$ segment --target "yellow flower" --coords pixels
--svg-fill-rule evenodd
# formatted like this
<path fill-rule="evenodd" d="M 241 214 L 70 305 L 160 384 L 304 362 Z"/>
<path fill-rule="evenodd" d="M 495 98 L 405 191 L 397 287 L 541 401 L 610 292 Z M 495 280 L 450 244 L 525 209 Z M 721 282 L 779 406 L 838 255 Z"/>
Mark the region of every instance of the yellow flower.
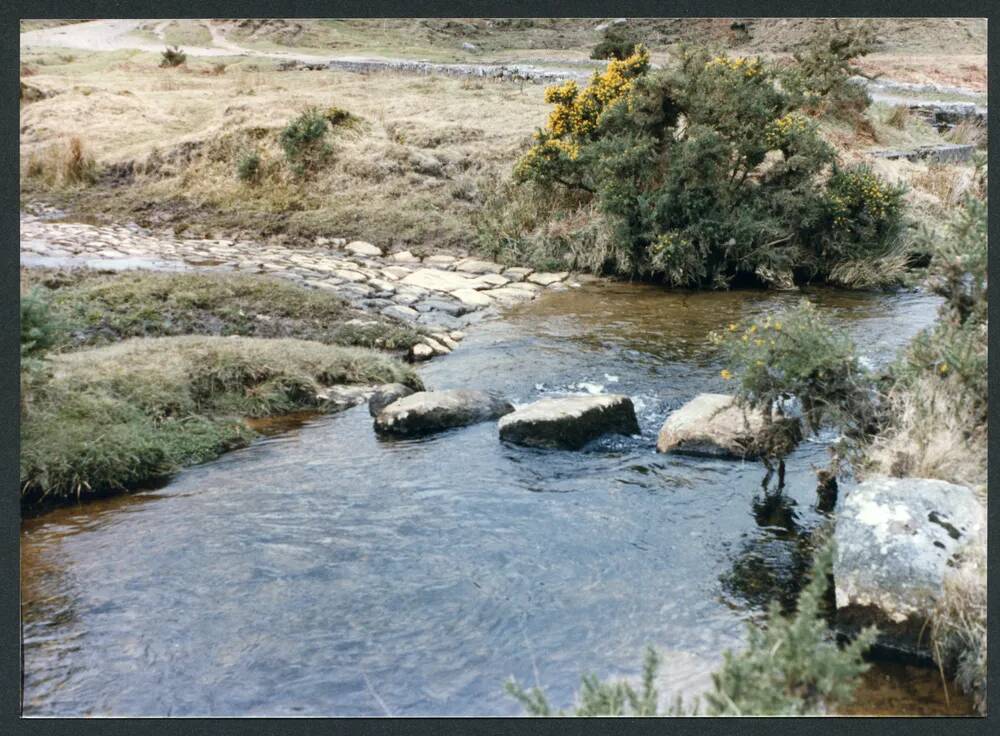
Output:
<path fill-rule="evenodd" d="M 774 323 L 774 329 L 777 331 L 781 331 L 782 327 L 782 323 L 779 321 Z"/>
<path fill-rule="evenodd" d="M 949 369 L 949 367 L 947 363 L 942 363 L 939 368 L 939 370 L 940 374 L 944 375 L 948 373 Z"/>
<path fill-rule="evenodd" d="M 757 330 L 757 326 L 758 325 L 754 324 L 749 328 L 749 334 L 754 334 Z"/>
<path fill-rule="evenodd" d="M 733 377 L 732 376 L 731 372 L 727 369 L 723 369 L 720 373 L 721 377 L 725 380 L 729 380 Z"/>
<path fill-rule="evenodd" d="M 734 323 L 730 323 L 729 326 L 729 331 L 732 332 L 736 331 L 737 327 L 738 326 Z"/>

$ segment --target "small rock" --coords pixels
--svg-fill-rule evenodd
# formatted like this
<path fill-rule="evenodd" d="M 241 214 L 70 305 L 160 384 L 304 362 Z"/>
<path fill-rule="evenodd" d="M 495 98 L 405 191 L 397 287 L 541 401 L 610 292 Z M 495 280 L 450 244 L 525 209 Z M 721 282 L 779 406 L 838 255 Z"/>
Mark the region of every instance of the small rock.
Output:
<path fill-rule="evenodd" d="M 428 265 L 441 266 L 447 266 L 456 262 L 456 257 L 442 254 L 443 255 L 432 255 L 424 259 L 424 263 Z"/>
<path fill-rule="evenodd" d="M 460 316 L 466 313 L 470 310 L 469 306 L 463 304 L 457 301 L 446 301 L 443 299 L 428 299 L 414 304 L 414 308 L 421 312 L 426 312 L 435 311 L 442 312 L 455 317 Z"/>
<path fill-rule="evenodd" d="M 462 49 L 470 51 L 477 51 L 479 47 L 470 42 L 462 42 Z"/>
<path fill-rule="evenodd" d="M 484 274 L 476 279 L 477 286 L 474 288 L 481 289 L 486 289 L 503 286 L 509 283 L 509 280 L 502 276 L 497 274 Z"/>
<path fill-rule="evenodd" d="M 415 436 L 495 419 L 514 410 L 509 402 L 489 393 L 473 390 L 458 389 L 454 390 L 417 392 L 396 401 L 382 409 L 375 418 L 375 429 L 378 434 L 400 436 Z"/>
<path fill-rule="evenodd" d="M 386 316 L 404 321 L 415 321 L 419 315 L 417 311 L 409 307 L 396 304 L 384 308 L 381 313 Z"/>
<path fill-rule="evenodd" d="M 450 293 L 464 304 L 475 307 L 482 307 L 491 305 L 492 301 L 490 297 L 474 289 L 458 289 Z"/>
<path fill-rule="evenodd" d="M 333 273 L 336 277 L 345 281 L 358 283 L 366 281 L 367 277 L 362 273 L 358 271 L 346 269 L 339 269 Z"/>
<path fill-rule="evenodd" d="M 399 263 L 419 263 L 420 259 L 408 250 L 391 254 L 389 257 L 392 261 Z"/>
<path fill-rule="evenodd" d="M 319 236 L 315 238 L 315 245 L 319 247 L 325 247 L 330 245 L 331 243 L 330 239 L 326 237 Z"/>
<path fill-rule="evenodd" d="M 433 349 L 428 345 L 424 343 L 416 343 L 410 347 L 408 355 L 411 362 L 418 362 L 428 360 L 433 357 L 434 353 Z"/>
<path fill-rule="evenodd" d="M 498 426 L 501 439 L 514 443 L 528 446 L 561 449 L 580 449 L 588 442 L 604 434 L 615 433 L 629 435 L 640 432 L 631 398 L 621 395 L 597 395 L 543 399 L 519 408 L 501 419 Z"/>
<path fill-rule="evenodd" d="M 360 256 L 377 257 L 382 255 L 381 249 L 374 245 L 363 241 L 354 241 L 349 243 L 345 246 L 345 250 Z"/>
<path fill-rule="evenodd" d="M 369 413 L 374 417 L 384 408 L 399 399 L 414 393 L 414 389 L 399 383 L 392 383 L 378 386 L 369 400 Z"/>
<path fill-rule="evenodd" d="M 440 342 L 431 337 L 424 337 L 423 342 L 431 347 L 435 355 L 444 355 L 448 354 L 452 351 Z"/>
<path fill-rule="evenodd" d="M 488 274 L 486 273 L 498 274 L 504 270 L 504 266 L 496 263 L 474 259 L 463 259 L 455 264 L 455 270 L 458 271 L 479 274 Z"/>
<path fill-rule="evenodd" d="M 531 273 L 532 275 L 534 269 L 518 267 L 511 267 L 503 271 L 502 275 L 512 281 L 519 282 L 525 280 Z"/>
<path fill-rule="evenodd" d="M 399 280 L 411 273 L 409 269 L 399 266 L 393 266 L 382 269 L 381 273 L 385 278 L 393 280 Z"/>
<path fill-rule="evenodd" d="M 435 333 L 431 336 L 436 340 L 450 349 L 453 350 L 458 347 L 458 343 L 455 341 L 448 335 L 444 333 Z"/>
<path fill-rule="evenodd" d="M 464 332 L 458 330 L 454 330 L 448 333 L 452 340 L 459 341 L 463 340 L 465 336 Z"/>
<path fill-rule="evenodd" d="M 544 286 L 549 286 L 555 283 L 565 280 L 568 276 L 568 272 L 553 272 L 549 273 L 532 273 L 526 277 L 527 281 Z"/>

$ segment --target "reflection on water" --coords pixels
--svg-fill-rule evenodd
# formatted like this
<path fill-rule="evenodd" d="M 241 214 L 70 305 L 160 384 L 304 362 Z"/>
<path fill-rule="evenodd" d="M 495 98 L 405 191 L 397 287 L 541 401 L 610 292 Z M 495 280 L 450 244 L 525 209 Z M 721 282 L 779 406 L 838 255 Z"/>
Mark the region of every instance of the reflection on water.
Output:
<path fill-rule="evenodd" d="M 556 706 L 568 705 L 585 670 L 603 676 L 636 674 L 646 643 L 660 647 L 670 664 L 659 687 L 665 699 L 705 690 L 725 648 L 742 647 L 746 621 L 795 586 L 809 560 L 802 541 L 826 516 L 816 511 L 815 469 L 828 461 L 824 442 L 805 442 L 789 457 L 784 496 L 763 495 L 761 464 L 655 454 L 655 436 L 667 413 L 702 391 L 724 390 L 705 335 L 733 320 L 774 309 L 795 297 L 757 292 L 679 294 L 635 285 L 599 284 L 544 297 L 474 331 L 453 354 L 421 367 L 429 388 L 472 387 L 500 391 L 518 403 L 560 391 L 607 391 L 631 395 L 639 413 L 641 437 L 608 437 L 577 453 L 522 448 L 499 443 L 494 423 L 486 423 L 417 440 L 378 442 L 365 405 L 329 417 L 296 420 L 296 431 L 274 436 L 182 473 L 160 490 L 53 512 L 23 523 L 22 564 L 27 715 L 516 715 L 520 707 L 501 692 L 506 677 L 544 685 Z M 924 295 L 851 295 L 821 290 L 809 295 L 851 330 L 868 359 L 883 362 L 933 317 L 937 301 Z"/>

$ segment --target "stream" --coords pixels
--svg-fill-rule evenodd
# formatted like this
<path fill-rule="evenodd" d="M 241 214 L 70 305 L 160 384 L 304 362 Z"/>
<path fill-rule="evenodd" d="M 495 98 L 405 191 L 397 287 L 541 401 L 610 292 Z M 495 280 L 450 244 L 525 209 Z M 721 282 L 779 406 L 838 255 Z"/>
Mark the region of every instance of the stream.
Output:
<path fill-rule="evenodd" d="M 754 291 L 684 293 L 631 284 L 596 283 L 547 295 L 475 327 L 454 353 L 420 367 L 428 389 L 467 387 L 500 391 L 517 404 L 566 392 L 623 393 L 633 397 L 642 436 L 603 438 L 581 452 L 535 450 L 501 444 L 491 422 L 412 441 L 376 438 L 366 406 L 291 424 L 213 462 L 186 469 L 161 488 L 51 511 L 22 523 L 21 563 L 25 715 L 202 716 L 517 716 L 522 708 L 501 690 L 507 677 L 542 686 L 555 707 L 570 706 L 582 673 L 635 677 L 648 643 L 664 654 L 658 686 L 663 702 L 707 690 L 724 650 L 744 647 L 746 621 L 759 618 L 773 596 L 789 602 L 810 558 L 806 537 L 826 518 L 816 510 L 814 467 L 826 466 L 829 434 L 801 444 L 789 460 L 783 495 L 764 495 L 761 464 L 656 454 L 655 437 L 666 415 L 700 392 L 727 390 L 707 340 L 711 330 L 794 303 L 801 295 Z M 935 317 L 938 299 L 923 293 L 865 293 L 812 289 L 806 295 L 850 331 L 866 361 L 884 363 Z M 881 664 L 870 671 L 853 712 L 897 714 L 965 713 L 972 707 L 954 692 L 946 702 L 937 670 Z"/>

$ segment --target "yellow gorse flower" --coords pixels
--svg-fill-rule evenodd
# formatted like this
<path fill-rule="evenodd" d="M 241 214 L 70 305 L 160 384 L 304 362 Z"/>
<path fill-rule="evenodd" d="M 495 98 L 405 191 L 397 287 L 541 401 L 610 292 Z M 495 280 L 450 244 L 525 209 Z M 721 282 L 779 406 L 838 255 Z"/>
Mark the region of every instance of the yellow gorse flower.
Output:
<path fill-rule="evenodd" d="M 723 379 L 724 380 L 729 380 L 732 378 L 732 374 L 728 369 L 724 369 L 720 371 L 720 375 Z"/>

